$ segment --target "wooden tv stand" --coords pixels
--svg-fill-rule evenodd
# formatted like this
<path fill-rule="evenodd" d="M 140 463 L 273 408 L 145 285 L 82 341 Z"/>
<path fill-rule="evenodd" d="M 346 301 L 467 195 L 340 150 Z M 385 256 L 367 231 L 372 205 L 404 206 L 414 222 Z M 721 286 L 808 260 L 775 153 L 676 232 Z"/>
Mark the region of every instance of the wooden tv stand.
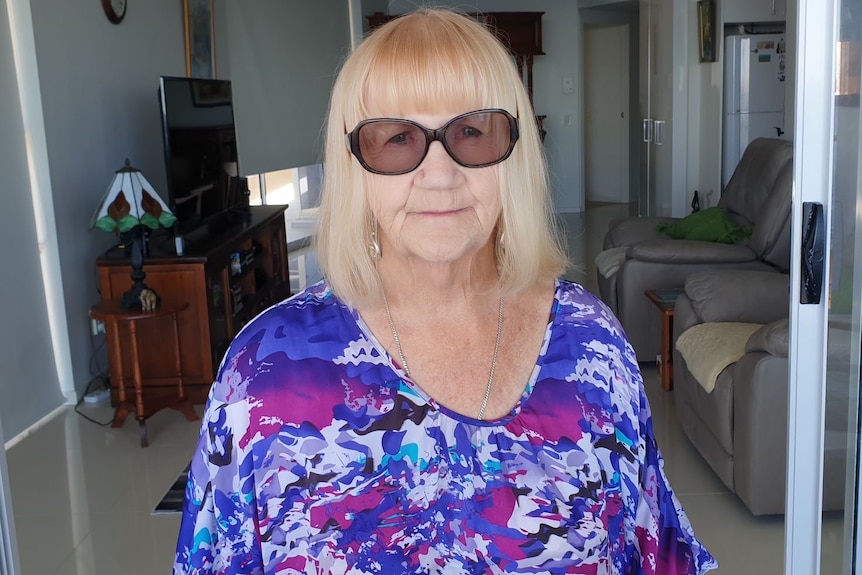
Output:
<path fill-rule="evenodd" d="M 193 403 L 204 403 L 220 362 L 230 342 L 242 327 L 259 312 L 290 295 L 284 213 L 287 206 L 252 206 L 246 214 L 232 218 L 229 224 L 188 236 L 183 257 L 175 255 L 173 242 L 150 242 L 150 252 L 144 259 L 145 283 L 165 300 L 188 302 L 189 306 L 178 315 L 179 336 L 181 341 L 183 380 L 187 395 Z M 150 405 L 156 409 L 176 399 L 176 356 L 164 351 L 165 334 L 172 330 L 169 316 L 142 322 L 137 328 L 138 354 L 144 391 Z M 102 302 L 118 300 L 131 285 L 129 260 L 122 249 L 113 248 L 96 260 Z M 119 337 L 106 333 L 112 386 L 111 391 L 112 405 L 119 401 L 116 383 L 122 379 L 117 371 L 122 366 L 124 379 L 131 382 L 131 337 L 127 325 L 120 323 L 117 327 Z M 236 252 L 245 256 L 240 270 L 232 269 L 231 257 Z"/>

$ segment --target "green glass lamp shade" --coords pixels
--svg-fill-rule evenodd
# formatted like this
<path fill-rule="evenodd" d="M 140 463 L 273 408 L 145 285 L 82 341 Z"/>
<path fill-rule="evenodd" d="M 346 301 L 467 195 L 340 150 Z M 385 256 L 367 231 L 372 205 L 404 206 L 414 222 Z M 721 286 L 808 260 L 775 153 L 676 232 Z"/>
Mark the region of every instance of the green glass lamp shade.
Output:
<path fill-rule="evenodd" d="M 105 195 L 102 199 L 91 221 L 91 228 L 97 228 L 107 232 L 126 232 L 141 224 L 153 230 L 159 227 L 169 228 L 175 224 L 176 218 L 139 170 L 130 166 L 126 159 L 126 165 L 117 171 Z"/>

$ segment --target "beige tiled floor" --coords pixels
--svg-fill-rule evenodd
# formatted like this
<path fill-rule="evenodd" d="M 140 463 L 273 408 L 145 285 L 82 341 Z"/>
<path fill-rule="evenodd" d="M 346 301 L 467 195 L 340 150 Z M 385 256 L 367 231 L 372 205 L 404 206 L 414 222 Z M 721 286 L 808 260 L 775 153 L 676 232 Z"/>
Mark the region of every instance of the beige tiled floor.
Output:
<path fill-rule="evenodd" d="M 188 461 L 195 444 L 199 424 L 186 422 L 181 414 L 166 409 L 149 419 L 150 448 L 140 449 L 136 421 L 130 417 L 123 428 L 100 427 L 81 418 L 70 407 L 7 451 L 20 556 L 24 575 L 160 575 L 170 572 L 179 515 L 151 515 L 151 511 Z M 673 393 L 662 393 L 653 367 L 644 365 L 644 376 L 652 407 L 657 438 L 664 455 L 666 472 L 697 532 L 722 565 L 718 573 L 770 575 L 783 573 L 783 521 L 782 517 L 753 518 L 739 500 L 726 489 L 680 431 L 673 404 Z M 561 218 L 567 234 L 570 255 L 577 267 L 566 276 L 596 291 L 594 257 L 600 251 L 603 234 L 611 218 L 628 215 L 628 205 L 593 207 L 585 214 L 566 215 Z M 841 515 L 830 517 L 829 539 L 841 541 Z M 110 409 L 102 407 L 88 412 L 101 421 L 110 419 Z M 823 569 L 824 575 L 841 572 L 831 567 Z M 831 555 L 840 561 L 840 549 Z"/>
<path fill-rule="evenodd" d="M 189 459 L 198 434 L 198 424 L 188 423 L 180 413 L 170 410 L 159 412 L 148 420 L 150 448 L 140 449 L 136 421 L 130 416 L 123 428 L 100 427 L 83 419 L 69 408 L 7 451 L 7 457 L 21 564 L 24 575 L 74 574 L 168 574 L 180 515 L 151 515 L 153 509 Z M 93 417 L 103 421 L 110 419 L 110 408 L 85 409 Z"/>

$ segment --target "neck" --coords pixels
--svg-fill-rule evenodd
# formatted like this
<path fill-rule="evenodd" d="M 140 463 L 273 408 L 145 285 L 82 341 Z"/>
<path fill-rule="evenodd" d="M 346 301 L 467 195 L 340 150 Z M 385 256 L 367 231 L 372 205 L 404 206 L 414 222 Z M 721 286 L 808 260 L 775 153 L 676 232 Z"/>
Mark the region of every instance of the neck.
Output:
<path fill-rule="evenodd" d="M 390 303 L 396 304 L 406 299 L 434 306 L 444 302 L 451 304 L 459 300 L 467 302 L 480 298 L 490 297 L 495 300 L 499 294 L 497 287 L 499 278 L 496 266 L 493 243 L 489 244 L 469 259 L 456 262 L 435 263 L 422 260 L 384 255 L 376 266 L 383 286 L 390 298 Z"/>

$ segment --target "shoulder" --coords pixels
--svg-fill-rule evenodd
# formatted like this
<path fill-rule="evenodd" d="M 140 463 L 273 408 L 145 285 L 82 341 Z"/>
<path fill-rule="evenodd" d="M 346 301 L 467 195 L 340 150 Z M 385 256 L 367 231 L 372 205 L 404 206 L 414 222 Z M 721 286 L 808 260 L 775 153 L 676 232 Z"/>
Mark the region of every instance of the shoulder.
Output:
<path fill-rule="evenodd" d="M 351 312 L 332 292 L 328 284 L 323 281 L 263 311 L 242 328 L 232 341 L 222 359 L 211 395 L 222 401 L 234 402 L 244 398 L 248 392 L 248 386 L 263 373 L 273 371 L 276 366 L 282 367 L 285 363 L 304 358 L 329 344 L 339 349 L 343 346 L 344 330 L 339 327 L 345 325 Z"/>
<path fill-rule="evenodd" d="M 263 311 L 241 329 L 231 344 L 225 359 L 242 349 L 254 345 L 279 342 L 280 347 L 290 343 L 296 344 L 299 339 L 307 340 L 309 333 L 319 329 L 337 316 L 349 313 L 346 308 L 334 295 L 326 282 L 322 281 Z"/>
<path fill-rule="evenodd" d="M 571 346 L 588 358 L 604 358 L 623 365 L 627 371 L 635 370 L 637 365 L 636 357 L 619 321 L 607 305 L 591 292 L 579 284 L 559 279 L 557 286 L 553 323 L 555 332 Z"/>
<path fill-rule="evenodd" d="M 595 295 L 579 284 L 565 280 L 558 280 L 556 294 L 556 306 L 555 313 L 561 323 L 576 323 L 582 326 L 586 323 L 594 323 L 608 331 L 611 336 L 618 337 L 623 335 L 621 324 L 608 306 Z"/>

